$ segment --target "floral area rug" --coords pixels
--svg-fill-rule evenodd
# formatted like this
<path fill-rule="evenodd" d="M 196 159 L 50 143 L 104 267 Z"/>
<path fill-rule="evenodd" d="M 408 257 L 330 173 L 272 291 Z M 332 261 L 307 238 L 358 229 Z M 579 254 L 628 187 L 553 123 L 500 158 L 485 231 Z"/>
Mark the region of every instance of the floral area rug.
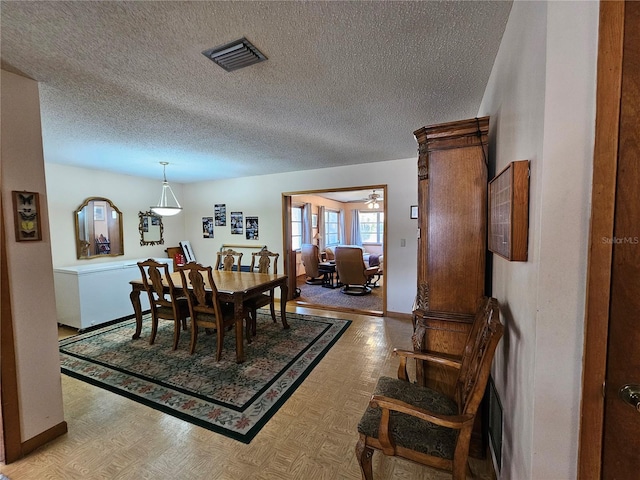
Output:
<path fill-rule="evenodd" d="M 124 396 L 176 417 L 248 444 L 259 431 L 292 394 L 349 326 L 350 321 L 290 313 L 286 316 L 291 329 L 283 330 L 281 320 L 274 324 L 269 314 L 258 313 L 257 334 L 250 345 L 245 343 L 245 363 L 235 363 L 235 334 L 233 330 L 225 333 L 223 353 L 220 362 L 215 361 L 216 335 L 199 331 L 196 353 L 189 355 L 190 331 L 182 331 L 178 350 L 172 352 L 173 322 L 161 321 L 154 345 L 149 345 L 150 319 L 148 314 L 143 317 L 143 329 L 141 338 L 132 341 L 136 321 L 130 320 L 60 340 L 61 369 L 63 373 Z"/>

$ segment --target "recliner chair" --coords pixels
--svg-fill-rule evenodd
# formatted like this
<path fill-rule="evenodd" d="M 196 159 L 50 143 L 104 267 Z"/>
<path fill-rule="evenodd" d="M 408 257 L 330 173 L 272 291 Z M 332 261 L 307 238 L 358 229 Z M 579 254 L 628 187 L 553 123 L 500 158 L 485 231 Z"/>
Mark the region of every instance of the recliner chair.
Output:
<path fill-rule="evenodd" d="M 352 295 L 363 295 L 371 293 L 371 280 L 379 271 L 378 267 L 366 267 L 362 254 L 362 249 L 358 247 L 336 247 L 335 252 L 335 262 L 339 280 L 344 286 L 340 292 Z"/>
<path fill-rule="evenodd" d="M 305 268 L 306 277 L 306 283 L 308 284 L 315 285 L 322 284 L 324 279 L 325 274 L 320 271 L 319 266 L 320 261 L 319 256 L 319 250 L 317 245 L 311 244 L 302 244 L 301 249 L 301 256 L 302 262 Z"/>

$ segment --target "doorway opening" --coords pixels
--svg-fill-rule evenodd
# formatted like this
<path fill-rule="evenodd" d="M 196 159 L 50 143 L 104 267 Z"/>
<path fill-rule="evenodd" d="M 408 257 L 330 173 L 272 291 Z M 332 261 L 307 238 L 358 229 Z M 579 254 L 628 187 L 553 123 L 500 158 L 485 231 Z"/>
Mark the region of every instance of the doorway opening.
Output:
<path fill-rule="evenodd" d="M 300 191 L 283 193 L 283 210 L 285 269 L 289 277 L 289 302 L 306 307 L 378 316 L 386 315 L 386 297 L 387 287 L 384 274 L 385 269 L 387 220 L 387 185 L 371 185 L 341 188 Z M 378 275 L 374 276 L 370 293 L 359 296 L 345 294 L 337 272 L 332 272 L 330 281 L 308 282 L 301 251 L 302 244 L 316 244 L 320 262 L 328 263 L 331 271 L 334 248 L 339 245 L 358 245 L 363 251 L 364 266 L 378 266 Z"/>

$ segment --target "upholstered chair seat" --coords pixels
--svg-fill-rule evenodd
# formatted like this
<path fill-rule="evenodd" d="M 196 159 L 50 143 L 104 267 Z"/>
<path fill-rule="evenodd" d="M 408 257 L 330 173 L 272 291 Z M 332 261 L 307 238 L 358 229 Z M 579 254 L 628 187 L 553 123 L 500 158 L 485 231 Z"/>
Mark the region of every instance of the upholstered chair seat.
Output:
<path fill-rule="evenodd" d="M 451 471 L 453 480 L 466 480 L 469 471 L 468 458 L 471 434 L 480 403 L 484 395 L 496 347 L 503 333 L 503 327 L 499 320 L 499 306 L 495 298 L 484 298 L 476 314 L 460 357 L 439 354 L 435 352 L 412 351 L 395 349 L 392 354 L 399 357 L 398 379 L 381 376 L 358 426 L 359 440 L 356 445 L 356 457 L 360 465 L 363 480 L 373 480 L 373 466 L 372 459 L 374 450 L 380 450 L 386 455 L 397 456 L 440 469 Z M 416 360 L 416 368 L 447 368 L 457 370 L 457 377 L 446 393 L 435 384 L 431 385 L 422 377 L 417 377 L 417 383 L 410 382 L 406 362 L 411 359 Z"/>
<path fill-rule="evenodd" d="M 393 443 L 397 446 L 430 455 L 453 460 L 458 431 L 437 425 L 400 412 L 392 411 L 390 421 L 393 426 L 391 430 Z M 454 400 L 435 390 L 402 380 L 386 377 L 381 377 L 373 394 L 391 398 L 440 415 L 457 415 L 458 407 Z M 368 407 L 358 425 L 358 432 L 371 438 L 378 438 L 382 409 Z"/>

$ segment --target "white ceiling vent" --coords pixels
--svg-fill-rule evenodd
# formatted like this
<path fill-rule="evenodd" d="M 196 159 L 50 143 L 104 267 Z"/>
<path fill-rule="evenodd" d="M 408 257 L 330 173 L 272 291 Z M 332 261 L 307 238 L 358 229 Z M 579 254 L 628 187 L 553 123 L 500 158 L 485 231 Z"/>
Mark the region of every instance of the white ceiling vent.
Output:
<path fill-rule="evenodd" d="M 245 38 L 243 38 L 226 44 L 203 51 L 202 53 L 211 60 L 225 70 L 229 72 L 257 63 L 267 60 L 267 57 L 263 54 Z"/>

